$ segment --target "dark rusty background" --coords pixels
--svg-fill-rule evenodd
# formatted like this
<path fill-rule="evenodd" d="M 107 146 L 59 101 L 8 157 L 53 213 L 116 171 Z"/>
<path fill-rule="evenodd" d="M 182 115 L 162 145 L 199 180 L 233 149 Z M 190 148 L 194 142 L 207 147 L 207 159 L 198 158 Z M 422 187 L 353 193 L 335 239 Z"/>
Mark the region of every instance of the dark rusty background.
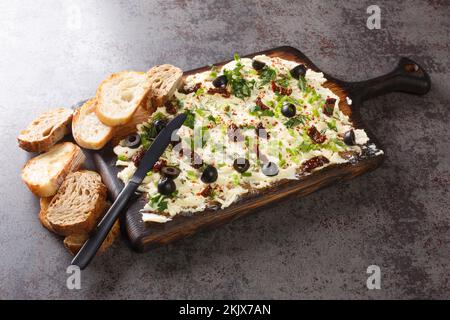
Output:
<path fill-rule="evenodd" d="M 3 1 L 0 5 L 0 139 L 2 148 L 0 230 L 0 298 L 265 298 L 449 298 L 450 222 L 450 113 L 449 109 L 450 1 L 330 1 L 32 1 Z M 434 85 L 428 95 L 420 97 L 397 93 L 371 100 L 364 105 L 363 118 L 384 146 L 388 157 L 380 169 L 351 181 L 336 185 L 304 198 L 275 204 L 271 208 L 232 223 L 226 226 L 142 255 L 130 251 L 122 238 L 82 274 L 82 290 L 70 292 L 65 285 L 67 275 L 64 270 L 71 260 L 60 239 L 44 230 L 37 219 L 38 201 L 19 180 L 20 169 L 29 156 L 17 147 L 16 137 L 19 130 L 41 112 L 51 107 L 66 106 L 93 95 L 97 84 L 110 73 L 125 69 L 144 70 L 156 63 L 172 63 L 186 70 L 229 58 L 236 52 L 246 54 L 281 45 L 298 47 L 322 69 L 344 80 L 362 80 L 388 72 L 402 55 L 412 58 L 429 71 Z M 382 289 L 370 291 L 366 287 L 366 268 L 372 264 L 380 265 L 382 273 Z M 375 3 L 381 7 L 381 30 L 368 30 L 366 7 Z"/>

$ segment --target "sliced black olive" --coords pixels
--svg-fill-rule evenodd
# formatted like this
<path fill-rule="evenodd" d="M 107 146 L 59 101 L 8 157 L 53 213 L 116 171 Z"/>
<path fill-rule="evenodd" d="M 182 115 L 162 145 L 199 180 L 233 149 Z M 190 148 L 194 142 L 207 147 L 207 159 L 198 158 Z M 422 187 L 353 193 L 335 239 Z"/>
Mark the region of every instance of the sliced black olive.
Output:
<path fill-rule="evenodd" d="M 291 104 L 292 103 L 285 102 L 282 107 L 281 109 L 281 113 L 285 116 L 289 118 L 294 117 L 296 113 L 296 109 L 295 105 Z"/>
<path fill-rule="evenodd" d="M 262 70 L 266 65 L 265 63 L 257 60 L 253 60 L 252 65 L 253 68 L 258 71 Z"/>
<path fill-rule="evenodd" d="M 168 178 L 164 178 L 160 180 L 159 180 L 157 188 L 158 188 L 158 192 L 163 195 L 169 196 L 170 195 L 176 190 L 176 185 L 173 179 Z"/>
<path fill-rule="evenodd" d="M 233 163 L 233 167 L 237 172 L 242 173 L 243 173 L 249 169 L 250 165 L 249 160 L 245 158 L 236 158 Z"/>
<path fill-rule="evenodd" d="M 154 125 L 154 127 L 158 135 L 163 129 L 164 129 L 167 123 L 165 122 L 167 121 L 161 120 L 156 120 L 153 125 Z"/>
<path fill-rule="evenodd" d="M 345 143 L 346 144 L 351 146 L 356 144 L 356 140 L 355 135 L 353 130 L 350 130 L 344 133 L 344 139 L 343 139 Z"/>
<path fill-rule="evenodd" d="M 216 168 L 214 166 L 208 165 L 204 170 L 201 176 L 201 180 L 205 183 L 212 183 L 216 181 L 218 177 L 218 172 Z"/>
<path fill-rule="evenodd" d="M 125 147 L 133 148 L 138 148 L 140 145 L 141 140 L 139 134 L 131 134 L 124 140 L 123 145 Z"/>
<path fill-rule="evenodd" d="M 279 170 L 277 165 L 273 162 L 269 162 L 271 161 L 264 163 L 262 167 L 262 172 L 267 176 L 275 176 L 278 174 Z"/>
<path fill-rule="evenodd" d="M 301 64 L 299 65 L 298 65 L 292 69 L 290 71 L 291 76 L 295 78 L 295 79 L 299 79 L 301 77 L 299 76 L 304 77 L 306 73 L 306 71 L 307 69 L 305 65 Z"/>
<path fill-rule="evenodd" d="M 214 79 L 212 83 L 216 88 L 221 88 L 226 87 L 228 81 L 226 76 L 225 75 L 221 75 Z"/>
<path fill-rule="evenodd" d="M 163 167 L 162 167 L 160 172 L 162 176 L 172 179 L 176 179 L 179 175 L 181 170 L 176 167 L 172 166 L 165 166 Z"/>

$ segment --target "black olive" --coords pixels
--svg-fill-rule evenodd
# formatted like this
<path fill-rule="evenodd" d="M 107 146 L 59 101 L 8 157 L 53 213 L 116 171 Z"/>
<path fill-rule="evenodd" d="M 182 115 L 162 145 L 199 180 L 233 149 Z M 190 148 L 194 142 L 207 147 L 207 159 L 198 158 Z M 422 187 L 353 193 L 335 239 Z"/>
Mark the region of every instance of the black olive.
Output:
<path fill-rule="evenodd" d="M 291 104 L 292 103 L 285 102 L 282 107 L 281 109 L 281 113 L 285 116 L 289 118 L 294 117 L 296 113 L 296 109 L 295 105 Z"/>
<path fill-rule="evenodd" d="M 157 188 L 158 188 L 158 192 L 163 195 L 169 196 L 170 195 L 176 190 L 176 185 L 173 179 L 168 178 L 164 178 L 160 180 L 159 180 Z"/>
<path fill-rule="evenodd" d="M 226 76 L 225 75 L 221 75 L 214 79 L 212 83 L 215 86 L 213 87 L 219 88 L 226 87 L 228 81 Z"/>
<path fill-rule="evenodd" d="M 353 130 L 350 130 L 344 133 L 344 139 L 343 139 L 345 143 L 346 144 L 351 146 L 356 144 L 356 142 L 355 135 Z"/>
<path fill-rule="evenodd" d="M 266 65 L 265 63 L 257 60 L 253 60 L 252 65 L 253 68 L 258 71 L 262 70 Z"/>
<path fill-rule="evenodd" d="M 216 181 L 218 177 L 218 172 L 216 168 L 214 166 L 208 165 L 204 170 L 201 176 L 201 180 L 205 183 L 212 183 Z"/>
<path fill-rule="evenodd" d="M 141 140 L 139 134 L 131 134 L 124 140 L 123 145 L 123 146 L 131 148 L 134 148 L 132 149 L 139 147 L 140 145 Z"/>
<path fill-rule="evenodd" d="M 159 134 L 165 127 L 167 123 L 165 122 L 167 121 L 161 120 L 156 120 L 153 124 L 157 134 Z"/>
<path fill-rule="evenodd" d="M 267 176 L 275 176 L 278 174 L 279 170 L 277 165 L 273 162 L 269 162 L 271 161 L 264 163 L 262 167 L 262 172 Z"/>
<path fill-rule="evenodd" d="M 245 158 L 236 158 L 233 163 L 233 167 L 237 172 L 242 173 L 243 173 L 249 169 L 250 165 L 249 160 Z"/>
<path fill-rule="evenodd" d="M 301 64 L 299 65 L 298 65 L 292 69 L 291 68 L 290 73 L 295 79 L 299 79 L 301 77 L 299 76 L 304 77 L 306 73 L 306 71 L 307 69 L 305 65 Z"/>
<path fill-rule="evenodd" d="M 162 176 L 172 179 L 176 179 L 179 175 L 181 170 L 176 167 L 172 166 L 165 166 L 163 167 L 162 167 L 160 172 Z"/>

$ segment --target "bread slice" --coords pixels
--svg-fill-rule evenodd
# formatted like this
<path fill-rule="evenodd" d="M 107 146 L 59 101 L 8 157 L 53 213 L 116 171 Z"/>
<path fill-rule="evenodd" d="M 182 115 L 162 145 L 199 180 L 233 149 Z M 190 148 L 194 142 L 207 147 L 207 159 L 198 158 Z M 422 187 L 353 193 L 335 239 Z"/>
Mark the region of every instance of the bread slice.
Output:
<path fill-rule="evenodd" d="M 114 128 L 113 135 L 111 141 L 113 145 L 117 145 L 121 140 L 125 138 L 129 135 L 137 132 L 137 125 L 147 121 L 152 114 L 154 110 L 150 110 L 140 106 L 136 111 L 131 119 L 128 123 Z"/>
<path fill-rule="evenodd" d="M 65 108 L 57 108 L 45 112 L 29 124 L 26 129 L 21 131 L 17 139 L 20 147 L 25 150 L 31 152 L 41 152 L 46 151 L 57 142 L 63 138 L 66 134 L 70 132 L 70 126 L 73 111 Z"/>
<path fill-rule="evenodd" d="M 98 117 L 105 125 L 112 126 L 117 126 L 129 122 L 134 113 L 139 106 L 148 94 L 150 87 L 150 83 L 149 78 L 145 72 L 124 71 L 122 72 L 113 74 L 103 81 L 97 90 L 97 100 L 96 113 Z"/>
<path fill-rule="evenodd" d="M 50 203 L 53 197 L 42 197 L 44 198 L 40 198 L 40 209 L 39 216 L 38 216 L 41 223 L 46 229 L 52 232 L 54 232 L 54 231 L 47 219 L 47 210 Z"/>
<path fill-rule="evenodd" d="M 64 240 L 64 246 L 74 255 L 76 255 L 83 245 L 87 240 L 89 236 L 85 233 L 81 234 L 75 234 L 67 236 Z M 120 233 L 120 225 L 118 220 L 115 223 L 97 252 L 97 254 L 102 254 L 112 245 L 114 241 Z"/>
<path fill-rule="evenodd" d="M 105 186 L 102 182 L 99 174 L 95 172 L 86 170 L 69 173 L 49 205 L 47 211 L 47 219 L 50 225 L 55 232 L 61 235 L 65 235 L 89 233 L 94 228 L 97 223 L 98 219 L 104 212 L 106 204 L 106 194 L 107 190 Z"/>
<path fill-rule="evenodd" d="M 150 91 L 149 95 L 151 102 L 146 104 L 148 106 L 159 107 L 163 106 L 174 93 L 177 88 L 181 85 L 182 77 L 183 73 L 182 70 L 174 66 L 167 64 L 160 65 L 152 67 L 147 73 L 151 84 Z"/>
<path fill-rule="evenodd" d="M 65 142 L 57 144 L 50 148 L 50 150 L 29 160 L 22 169 L 21 176 L 31 192 L 40 197 L 47 197 L 55 195 L 59 187 L 68 173 L 72 171 L 77 170 L 84 161 L 85 157 L 81 149 L 76 145 L 70 142 Z"/>
<path fill-rule="evenodd" d="M 95 112 L 97 103 L 95 98 L 89 100 L 74 112 L 72 124 L 72 133 L 74 138 L 78 145 L 84 148 L 97 150 L 102 148 L 110 139 L 113 133 L 113 128 L 102 123 L 98 118 Z"/>

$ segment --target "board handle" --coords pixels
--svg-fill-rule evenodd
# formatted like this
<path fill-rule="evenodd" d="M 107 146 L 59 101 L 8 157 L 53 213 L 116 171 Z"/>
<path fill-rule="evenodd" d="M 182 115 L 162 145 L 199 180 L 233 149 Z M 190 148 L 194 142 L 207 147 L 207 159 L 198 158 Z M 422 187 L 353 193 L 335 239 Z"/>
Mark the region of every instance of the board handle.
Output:
<path fill-rule="evenodd" d="M 366 100 L 382 95 L 393 92 L 403 92 L 418 95 L 426 94 L 430 89 L 431 85 L 431 81 L 428 74 L 419 64 L 408 58 L 402 57 L 394 70 L 387 74 L 376 78 L 364 81 L 348 83 L 351 96 L 355 99 Z"/>

